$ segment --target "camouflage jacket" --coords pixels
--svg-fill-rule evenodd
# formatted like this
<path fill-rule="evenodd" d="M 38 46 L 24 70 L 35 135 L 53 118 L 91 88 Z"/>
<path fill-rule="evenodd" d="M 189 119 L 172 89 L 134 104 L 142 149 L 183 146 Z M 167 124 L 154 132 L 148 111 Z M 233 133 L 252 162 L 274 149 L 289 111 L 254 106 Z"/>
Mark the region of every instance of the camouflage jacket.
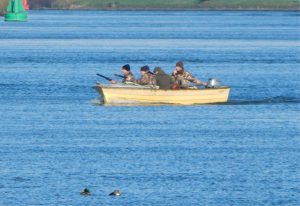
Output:
<path fill-rule="evenodd" d="M 203 82 L 202 82 L 196 78 L 190 73 L 186 71 L 185 70 L 182 74 L 178 74 L 178 73 L 174 75 L 174 73 L 172 73 L 172 76 L 176 82 L 181 86 L 179 87 L 185 88 L 189 87 L 189 83 L 191 82 L 197 85 L 203 85 Z"/>
<path fill-rule="evenodd" d="M 128 74 L 123 76 L 126 78 L 123 78 L 122 82 L 124 83 L 129 82 L 135 82 L 135 80 L 134 76 L 131 72 Z"/>
<path fill-rule="evenodd" d="M 141 76 L 141 78 L 135 81 L 137 83 L 141 85 L 156 85 L 156 79 L 154 75 L 150 73 L 145 73 L 145 74 Z"/>

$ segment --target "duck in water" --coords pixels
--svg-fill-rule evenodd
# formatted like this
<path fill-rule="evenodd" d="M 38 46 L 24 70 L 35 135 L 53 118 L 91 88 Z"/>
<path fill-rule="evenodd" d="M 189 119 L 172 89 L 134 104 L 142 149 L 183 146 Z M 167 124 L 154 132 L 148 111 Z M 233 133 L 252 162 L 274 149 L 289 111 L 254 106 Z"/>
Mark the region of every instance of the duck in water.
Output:
<path fill-rule="evenodd" d="M 121 194 L 122 193 L 118 190 L 114 190 L 113 192 L 108 195 L 113 196 L 120 196 Z"/>
<path fill-rule="evenodd" d="M 80 193 L 81 195 L 86 196 L 90 196 L 91 194 L 91 192 L 86 188 L 84 188 Z"/>

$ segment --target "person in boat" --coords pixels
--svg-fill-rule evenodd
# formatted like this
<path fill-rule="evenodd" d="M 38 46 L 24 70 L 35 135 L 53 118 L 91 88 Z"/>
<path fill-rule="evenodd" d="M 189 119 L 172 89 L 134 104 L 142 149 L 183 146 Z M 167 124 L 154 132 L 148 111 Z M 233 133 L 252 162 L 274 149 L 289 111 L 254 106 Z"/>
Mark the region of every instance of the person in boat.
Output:
<path fill-rule="evenodd" d="M 156 80 L 154 75 L 151 71 L 150 73 L 150 69 L 148 65 L 146 65 L 140 68 L 141 78 L 135 81 L 135 83 L 142 85 L 156 85 Z"/>
<path fill-rule="evenodd" d="M 197 85 L 201 85 L 205 86 L 208 84 L 206 83 L 201 81 L 196 78 L 189 72 L 185 71 L 185 69 L 182 61 L 178 61 L 176 64 L 176 68 L 175 69 L 172 73 L 172 76 L 174 80 L 180 87 L 181 88 L 188 88 L 191 82 Z"/>
<path fill-rule="evenodd" d="M 174 84 L 174 80 L 171 76 L 166 74 L 160 67 L 155 67 L 154 71 L 152 72 L 154 72 L 157 84 L 158 87 L 159 85 L 159 89 L 163 89 L 168 90 L 166 89 L 171 89 L 173 84 Z"/>
<path fill-rule="evenodd" d="M 130 66 L 131 65 L 127 64 L 125 65 L 121 68 L 121 69 L 123 76 L 122 75 L 114 74 L 117 76 L 121 76 L 123 78 L 122 83 L 133 82 L 135 82 L 135 80 L 134 76 L 130 70 Z M 113 80 L 109 82 L 113 83 L 111 84 L 115 84 L 118 82 L 114 80 Z"/>

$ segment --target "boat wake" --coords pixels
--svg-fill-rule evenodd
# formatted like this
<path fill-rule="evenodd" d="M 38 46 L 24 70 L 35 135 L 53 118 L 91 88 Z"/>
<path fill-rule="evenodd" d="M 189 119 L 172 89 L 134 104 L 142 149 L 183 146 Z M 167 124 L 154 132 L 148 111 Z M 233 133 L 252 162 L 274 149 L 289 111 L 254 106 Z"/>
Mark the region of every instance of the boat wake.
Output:
<path fill-rule="evenodd" d="M 90 103 L 93 105 L 103 105 L 103 101 L 100 99 L 93 99 L 89 101 L 91 102 Z"/>
<path fill-rule="evenodd" d="M 230 100 L 226 103 L 206 104 L 195 104 L 192 106 L 199 105 L 247 105 L 255 105 L 274 104 L 300 104 L 300 96 L 299 98 L 295 97 L 290 97 L 279 96 L 275 97 L 261 99 L 247 100 L 240 100 L 234 99 Z M 111 104 L 109 105 L 124 106 L 168 106 L 173 105 L 174 107 L 174 104 L 165 104 L 161 103 L 160 105 L 159 103 L 153 104 L 141 104 L 135 103 L 137 104 L 125 102 L 119 102 L 115 104 Z M 104 105 L 103 100 L 99 99 L 93 99 L 89 101 L 91 102 L 90 103 L 94 105 Z M 179 106 L 185 106 L 183 105 L 176 105 Z"/>
<path fill-rule="evenodd" d="M 229 100 L 228 103 L 224 103 L 227 105 L 252 105 L 269 104 L 299 104 L 300 102 L 300 97 L 291 97 L 281 96 L 278 96 L 274 97 L 261 99 L 247 100 L 238 100 L 232 99 L 234 100 Z"/>

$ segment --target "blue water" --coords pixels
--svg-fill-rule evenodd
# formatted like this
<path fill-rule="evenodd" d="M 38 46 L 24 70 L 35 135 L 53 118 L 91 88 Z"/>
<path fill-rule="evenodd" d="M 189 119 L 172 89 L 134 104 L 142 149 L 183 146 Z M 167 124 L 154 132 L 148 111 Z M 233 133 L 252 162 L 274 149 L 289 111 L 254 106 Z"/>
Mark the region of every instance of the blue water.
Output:
<path fill-rule="evenodd" d="M 219 205 L 263 205 L 299 205 L 300 181 L 299 171 L 300 101 L 300 55 L 300 12 L 222 12 L 114 11 L 30 11 L 28 23 L 6 23 L 0 18 L 0 206 L 45 205 Z M 152 68 L 157 65 L 171 73 L 177 60 L 184 60 L 187 69 L 204 81 L 212 77 L 220 79 L 232 88 L 229 103 L 224 105 L 172 106 L 109 106 L 99 105 L 99 96 L 92 88 L 96 81 L 104 81 L 96 76 L 97 72 L 110 76 L 126 63 L 130 63 L 136 75 L 140 66 L 148 63 Z M 118 199 L 107 195 L 116 188 L 124 193 Z M 86 186 L 92 191 L 92 196 L 82 197 L 79 193 Z"/>

